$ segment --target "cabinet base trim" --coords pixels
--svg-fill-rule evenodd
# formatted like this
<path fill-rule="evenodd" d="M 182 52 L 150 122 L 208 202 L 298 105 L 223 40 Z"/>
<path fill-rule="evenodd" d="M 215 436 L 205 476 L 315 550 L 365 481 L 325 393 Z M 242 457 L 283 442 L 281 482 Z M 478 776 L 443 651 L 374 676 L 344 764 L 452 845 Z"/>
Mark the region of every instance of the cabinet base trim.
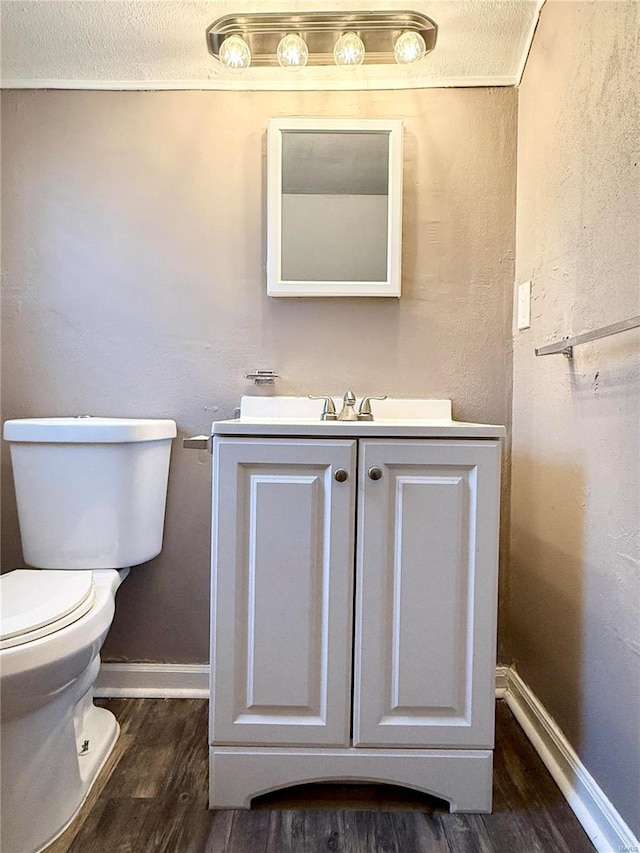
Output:
<path fill-rule="evenodd" d="M 420 791 L 449 801 L 451 812 L 491 813 L 492 800 L 492 750 L 434 749 L 430 750 L 270 748 L 210 746 L 210 773 L 209 808 L 249 808 L 251 799 L 266 793 L 295 785 L 336 780 L 399 785 Z"/>

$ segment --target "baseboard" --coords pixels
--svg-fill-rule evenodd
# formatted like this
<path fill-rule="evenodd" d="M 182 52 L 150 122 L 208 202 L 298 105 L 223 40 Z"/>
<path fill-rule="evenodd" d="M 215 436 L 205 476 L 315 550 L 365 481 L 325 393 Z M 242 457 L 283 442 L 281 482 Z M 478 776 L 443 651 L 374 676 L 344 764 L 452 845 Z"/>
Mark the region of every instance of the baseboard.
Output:
<path fill-rule="evenodd" d="M 207 698 L 209 694 L 209 665 L 133 663 L 102 663 L 94 689 L 94 696 L 105 698 Z"/>
<path fill-rule="evenodd" d="M 209 665 L 133 663 L 102 663 L 94 689 L 94 695 L 99 698 L 207 698 L 209 694 Z M 509 666 L 496 666 L 496 698 L 504 698 L 508 687 L 510 670 Z"/>
<path fill-rule="evenodd" d="M 583 764 L 556 723 L 513 667 L 496 666 L 496 698 L 504 698 L 599 853 L 640 850 L 640 843 Z M 203 665 L 129 663 L 103 663 L 94 689 L 95 697 L 114 698 L 207 698 L 209 694 L 209 666 Z"/>
<path fill-rule="evenodd" d="M 611 853 L 621 851 L 640 851 L 640 843 L 610 801 L 583 764 L 563 733 L 548 712 L 518 674 L 514 668 L 506 668 L 506 688 L 504 695 L 508 705 L 542 760 L 595 847 L 598 853 Z"/>
<path fill-rule="evenodd" d="M 509 684 L 509 677 L 511 670 L 510 666 L 500 665 L 496 665 L 495 688 L 495 694 L 497 699 L 505 699 Z"/>

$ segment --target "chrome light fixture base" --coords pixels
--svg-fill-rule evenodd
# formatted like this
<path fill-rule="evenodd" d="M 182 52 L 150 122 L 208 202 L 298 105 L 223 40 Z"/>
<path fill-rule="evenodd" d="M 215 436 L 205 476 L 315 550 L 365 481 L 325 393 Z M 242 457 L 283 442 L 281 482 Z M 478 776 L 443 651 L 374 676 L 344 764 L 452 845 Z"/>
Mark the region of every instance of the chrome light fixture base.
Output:
<path fill-rule="evenodd" d="M 278 44 L 286 34 L 295 33 L 302 36 L 309 50 L 308 65 L 334 65 L 334 47 L 339 38 L 346 32 L 355 32 L 365 44 L 365 64 L 395 64 L 394 47 L 398 38 L 407 31 L 420 33 L 425 42 L 427 54 L 435 48 L 438 25 L 425 15 L 412 11 L 375 12 L 363 11 L 346 13 L 334 12 L 299 13 L 251 13 L 240 15 L 227 15 L 216 20 L 206 31 L 208 51 L 219 60 L 221 44 L 231 35 L 241 35 L 251 50 L 251 66 L 278 66 L 277 53 Z"/>

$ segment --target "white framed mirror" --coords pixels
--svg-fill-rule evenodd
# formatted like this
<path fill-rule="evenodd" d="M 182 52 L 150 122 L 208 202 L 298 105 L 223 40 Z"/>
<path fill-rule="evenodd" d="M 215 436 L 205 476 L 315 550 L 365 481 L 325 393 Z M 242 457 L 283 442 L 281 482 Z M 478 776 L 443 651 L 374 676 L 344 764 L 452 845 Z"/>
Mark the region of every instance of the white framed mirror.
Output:
<path fill-rule="evenodd" d="M 402 121 L 396 120 L 297 119 L 270 119 L 268 125 L 268 165 L 267 294 L 275 297 L 400 296 L 401 286 L 402 176 Z"/>

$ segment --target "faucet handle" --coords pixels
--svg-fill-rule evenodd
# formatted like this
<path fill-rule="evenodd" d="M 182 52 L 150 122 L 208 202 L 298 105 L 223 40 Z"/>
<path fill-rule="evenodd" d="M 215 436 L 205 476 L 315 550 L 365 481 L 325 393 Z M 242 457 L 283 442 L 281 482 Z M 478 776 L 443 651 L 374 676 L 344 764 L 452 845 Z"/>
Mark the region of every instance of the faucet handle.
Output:
<path fill-rule="evenodd" d="M 324 405 L 320 420 L 336 420 L 337 416 L 334 402 L 332 396 L 324 395 L 317 396 L 308 394 L 308 398 L 314 400 L 324 400 Z"/>
<path fill-rule="evenodd" d="M 373 421 L 373 415 L 371 410 L 370 401 L 373 400 L 383 400 L 387 399 L 387 395 L 377 396 L 370 396 L 364 396 L 361 402 L 357 416 L 358 420 L 369 421 Z"/>

